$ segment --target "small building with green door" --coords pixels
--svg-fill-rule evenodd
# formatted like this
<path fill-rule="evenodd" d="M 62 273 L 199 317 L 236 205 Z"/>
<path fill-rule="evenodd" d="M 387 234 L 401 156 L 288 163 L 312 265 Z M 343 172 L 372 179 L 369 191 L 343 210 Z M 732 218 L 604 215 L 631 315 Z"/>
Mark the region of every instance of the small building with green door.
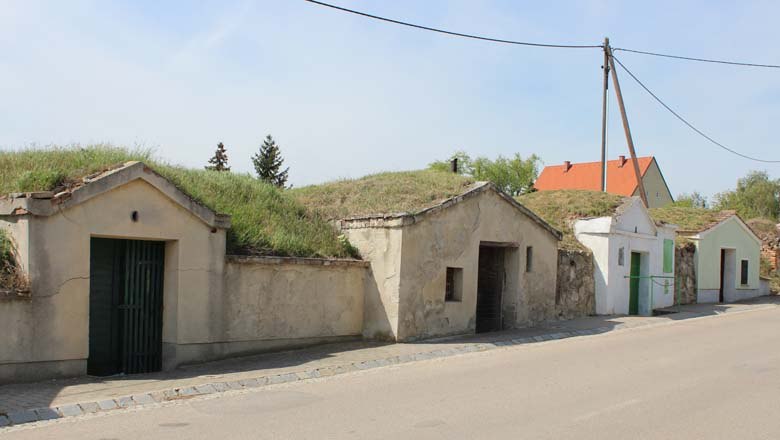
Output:
<path fill-rule="evenodd" d="M 706 209 L 679 207 L 667 207 L 653 210 L 652 214 L 657 220 L 674 222 L 680 225 L 677 242 L 692 242 L 695 246 L 694 262 L 696 274 L 696 300 L 700 303 L 732 302 L 761 296 L 759 275 L 760 267 L 761 241 L 749 226 L 733 211 L 714 211 Z"/>
<path fill-rule="evenodd" d="M 615 208 L 613 215 L 575 220 L 573 227 L 576 239 L 592 252 L 594 264 L 595 294 L 596 313 L 604 315 L 613 314 L 630 314 L 651 315 L 654 309 L 672 306 L 674 302 L 674 242 L 676 226 L 669 223 L 655 222 L 638 197 L 625 198 L 623 203 Z"/>

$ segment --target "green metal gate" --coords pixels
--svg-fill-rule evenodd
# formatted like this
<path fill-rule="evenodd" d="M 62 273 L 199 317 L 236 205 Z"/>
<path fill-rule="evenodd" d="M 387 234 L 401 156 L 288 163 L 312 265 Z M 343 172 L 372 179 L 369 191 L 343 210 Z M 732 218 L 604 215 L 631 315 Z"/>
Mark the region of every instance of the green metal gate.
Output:
<path fill-rule="evenodd" d="M 88 373 L 94 375 L 108 375 L 120 373 L 143 373 L 161 370 L 162 361 L 162 330 L 164 251 L 165 247 L 163 242 L 93 238 L 91 242 L 89 351 Z"/>
<path fill-rule="evenodd" d="M 629 313 L 629 315 L 639 315 L 639 296 L 641 253 L 631 252 L 630 268 Z"/>

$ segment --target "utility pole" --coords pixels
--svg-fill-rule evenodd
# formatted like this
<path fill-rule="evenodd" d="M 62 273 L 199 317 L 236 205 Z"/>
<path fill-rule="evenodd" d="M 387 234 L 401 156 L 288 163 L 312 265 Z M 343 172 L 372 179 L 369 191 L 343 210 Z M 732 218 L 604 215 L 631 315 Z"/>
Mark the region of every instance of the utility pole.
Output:
<path fill-rule="evenodd" d="M 624 130 L 632 160 L 632 162 L 640 194 L 642 201 L 646 207 L 649 207 L 647 196 L 645 190 L 641 176 L 633 142 L 622 95 L 618 79 L 614 61 L 611 49 L 609 46 L 605 46 L 608 56 L 609 65 L 612 72 L 613 83 L 621 114 Z"/>
<path fill-rule="evenodd" d="M 609 66 L 609 38 L 604 38 L 604 62 L 602 67 L 603 69 L 603 92 L 602 115 L 602 131 L 601 154 L 601 191 L 606 193 L 606 139 L 607 117 L 607 100 L 608 96 Z"/>

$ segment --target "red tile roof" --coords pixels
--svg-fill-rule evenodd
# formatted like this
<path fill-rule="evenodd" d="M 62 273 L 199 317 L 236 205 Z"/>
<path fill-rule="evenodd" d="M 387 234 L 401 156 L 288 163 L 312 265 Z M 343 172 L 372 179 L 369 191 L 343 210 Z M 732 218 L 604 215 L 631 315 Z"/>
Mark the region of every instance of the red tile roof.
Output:
<path fill-rule="evenodd" d="M 566 164 L 545 167 L 534 184 L 535 188 L 540 191 L 550 190 L 575 189 L 600 191 L 601 161 L 571 164 L 567 171 Z M 607 192 L 625 196 L 632 196 L 637 187 L 635 174 L 630 158 L 626 158 L 624 164 L 620 159 L 607 161 Z M 641 175 L 644 176 L 654 159 L 653 156 L 637 158 Z"/>

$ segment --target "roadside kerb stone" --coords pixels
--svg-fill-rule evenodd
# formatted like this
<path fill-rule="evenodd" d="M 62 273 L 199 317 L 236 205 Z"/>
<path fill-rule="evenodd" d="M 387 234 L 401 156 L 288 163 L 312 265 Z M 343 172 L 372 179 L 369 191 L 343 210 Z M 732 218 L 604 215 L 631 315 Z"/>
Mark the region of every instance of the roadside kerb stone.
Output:
<path fill-rule="evenodd" d="M 8 419 L 14 424 L 20 424 L 32 422 L 37 421 L 37 415 L 34 410 L 30 409 L 26 410 L 14 411 L 7 413 Z"/>
<path fill-rule="evenodd" d="M 100 409 L 97 403 L 98 402 L 87 402 L 85 403 L 80 403 L 79 405 L 84 413 L 94 413 L 99 411 Z"/>
<path fill-rule="evenodd" d="M 241 380 L 238 382 L 242 387 L 247 388 L 253 388 L 258 387 L 260 386 L 260 382 L 255 378 L 251 379 L 245 379 Z"/>
<path fill-rule="evenodd" d="M 51 420 L 55 419 L 60 418 L 60 414 L 52 408 L 46 407 L 44 408 L 39 408 L 35 410 L 38 420 Z M 80 413 L 80 407 L 79 410 Z"/>
<path fill-rule="evenodd" d="M 217 391 L 216 390 L 211 384 L 206 384 L 204 385 L 199 385 L 195 386 L 195 388 L 198 392 L 199 394 L 203 394 L 203 395 L 207 394 L 211 394 Z"/>
<path fill-rule="evenodd" d="M 124 408 L 128 408 L 135 405 L 135 401 L 134 403 L 131 396 L 123 396 L 118 398 L 117 397 L 116 401 L 119 407 Z"/>
<path fill-rule="evenodd" d="M 143 405 L 147 404 L 156 403 L 155 402 L 151 395 L 147 393 L 143 394 L 140 394 L 131 396 L 133 401 L 138 405 Z"/>
<path fill-rule="evenodd" d="M 117 408 L 117 403 L 113 400 L 103 400 L 98 402 L 99 409 L 105 411 L 115 409 Z"/>
<path fill-rule="evenodd" d="M 83 412 L 80 406 L 76 404 L 68 404 L 70 405 L 65 405 L 57 407 L 57 411 L 64 417 L 71 417 L 81 415 Z"/>

